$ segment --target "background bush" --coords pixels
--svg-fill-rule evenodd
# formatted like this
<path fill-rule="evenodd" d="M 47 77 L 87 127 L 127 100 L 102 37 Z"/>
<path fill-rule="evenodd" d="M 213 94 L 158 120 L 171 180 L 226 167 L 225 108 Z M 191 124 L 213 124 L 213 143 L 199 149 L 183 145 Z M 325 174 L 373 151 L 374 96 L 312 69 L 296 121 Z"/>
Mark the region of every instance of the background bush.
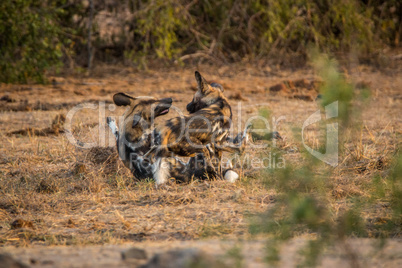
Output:
<path fill-rule="evenodd" d="M 25 82 L 30 78 L 43 82 L 45 69 L 63 63 L 68 63 L 72 66 L 86 67 L 94 60 L 109 63 L 123 62 L 130 64 L 145 66 L 151 61 L 156 59 L 165 63 L 184 62 L 190 59 L 204 60 L 216 63 L 227 63 L 245 60 L 293 64 L 305 64 L 308 47 L 314 45 L 324 52 L 338 55 L 352 52 L 361 59 L 370 59 L 384 47 L 400 47 L 402 31 L 402 3 L 397 0 L 382 1 L 332 0 L 263 0 L 259 1 L 221 0 L 214 1 L 204 0 L 156 0 L 144 1 L 124 0 L 120 1 L 98 0 L 51 0 L 39 2 L 30 0 L 4 0 L 0 5 L 0 80 L 4 82 Z M 91 24 L 91 35 L 88 39 L 88 28 Z M 92 11 L 93 20 L 89 19 Z"/>
<path fill-rule="evenodd" d="M 7 82 L 26 82 L 30 78 L 43 82 L 43 73 L 45 69 L 60 63 L 59 59 L 62 55 L 60 40 L 58 38 L 60 28 L 55 23 L 55 17 L 57 12 L 63 10 L 54 9 L 52 5 L 41 4 L 40 2 L 31 0 L 16 0 L 14 1 L 6 0 L 0 2 L 0 81 Z"/>

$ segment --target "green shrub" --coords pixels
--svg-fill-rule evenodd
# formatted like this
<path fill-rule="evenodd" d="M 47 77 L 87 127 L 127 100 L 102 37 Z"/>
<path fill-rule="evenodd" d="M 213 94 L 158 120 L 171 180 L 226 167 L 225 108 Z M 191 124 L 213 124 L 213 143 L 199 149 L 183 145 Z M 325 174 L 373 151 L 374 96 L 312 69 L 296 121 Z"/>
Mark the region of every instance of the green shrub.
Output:
<path fill-rule="evenodd" d="M 372 2 L 366 3 L 355 0 L 344 0 L 340 1 L 290 0 L 237 1 L 229 0 L 207 1 L 168 0 L 170 1 L 140 1 L 130 5 L 130 15 L 125 21 L 124 27 L 130 26 L 130 30 L 122 29 L 122 41 L 126 50 L 126 55 L 134 59 L 141 57 L 165 59 L 179 58 L 185 54 L 223 62 L 241 61 L 245 58 L 265 60 L 293 61 L 298 58 L 306 59 L 310 44 L 318 47 L 320 51 L 328 53 L 356 53 L 358 57 L 370 55 L 384 44 L 392 45 L 397 41 L 391 41 L 390 36 L 398 39 L 398 15 L 394 13 L 383 16 L 387 9 L 398 9 L 400 5 L 397 1 L 387 4 L 385 9 L 381 3 Z M 117 16 L 128 9 L 116 3 L 113 10 Z M 379 7 L 383 8 L 385 12 L 377 13 Z"/>
<path fill-rule="evenodd" d="M 226 63 L 242 61 L 246 59 L 266 63 L 272 61 L 289 65 L 306 63 L 309 47 L 314 46 L 330 55 L 354 53 L 354 57 L 368 59 L 377 54 L 383 46 L 398 46 L 402 37 L 400 11 L 402 3 L 396 0 L 387 1 L 325 0 L 282 0 L 238 1 L 234 0 L 200 1 L 183 0 L 153 1 L 94 1 L 94 9 L 90 8 L 87 1 L 77 0 L 49 0 L 45 1 L 23 0 L 6 0 L 0 2 L 0 82 L 26 82 L 31 79 L 43 83 L 45 71 L 61 64 L 65 60 L 85 67 L 88 63 L 88 36 L 89 14 L 94 13 L 92 25 L 91 45 L 97 60 L 112 62 L 125 59 L 138 65 L 146 66 L 148 61 L 155 59 L 159 62 L 170 63 L 187 59 L 205 59 L 214 63 Z M 103 22 L 97 14 L 102 13 L 112 20 L 113 31 L 106 31 L 96 22 Z"/>
<path fill-rule="evenodd" d="M 55 23 L 54 18 L 60 10 L 51 5 L 45 4 L 39 1 L 29 0 L 6 0 L 0 2 L 0 81 L 8 83 L 15 82 L 25 83 L 32 79 L 37 82 L 44 82 L 45 78 L 45 70 L 51 67 L 60 65 L 60 59 L 62 56 L 62 45 L 58 37 L 60 30 L 57 24 Z"/>
<path fill-rule="evenodd" d="M 314 238 L 310 239 L 302 251 L 304 258 L 302 265 L 310 267 L 316 265 L 325 247 L 337 243 L 344 243 L 345 237 L 356 236 L 367 236 L 367 227 L 362 217 L 361 206 L 362 200 L 353 203 L 342 211 L 337 212 L 333 210 L 330 193 L 333 186 L 331 179 L 335 171 L 308 153 L 304 151 L 303 161 L 301 165 L 288 163 L 284 169 L 270 170 L 266 176 L 266 181 L 269 187 L 277 191 L 277 201 L 272 208 L 258 217 L 250 227 L 251 233 L 270 233 L 272 237 L 268 244 L 267 260 L 274 263 L 278 261 L 278 248 L 282 242 L 304 234 L 313 234 Z M 339 110 L 338 121 L 341 128 L 339 133 L 340 137 L 349 125 L 350 116 L 354 117 L 352 102 L 354 89 L 338 71 L 336 61 L 324 54 L 315 54 L 313 58 L 314 65 L 323 82 L 321 90 L 322 98 L 321 103 L 323 107 L 337 101 Z"/>

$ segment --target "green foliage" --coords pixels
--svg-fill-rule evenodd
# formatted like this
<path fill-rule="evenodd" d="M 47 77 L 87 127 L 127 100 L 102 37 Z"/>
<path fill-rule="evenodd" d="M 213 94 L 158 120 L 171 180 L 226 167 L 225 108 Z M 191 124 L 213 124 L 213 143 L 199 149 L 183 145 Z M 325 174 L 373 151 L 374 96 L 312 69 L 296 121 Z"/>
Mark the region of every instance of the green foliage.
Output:
<path fill-rule="evenodd" d="M 125 50 L 124 56 L 138 65 L 142 67 L 147 67 L 147 60 L 151 57 L 155 57 L 159 59 L 165 59 L 169 60 L 180 55 L 185 48 L 182 38 L 184 32 L 188 31 L 193 22 L 193 18 L 189 14 L 184 2 L 174 0 L 164 1 L 159 0 L 155 1 L 140 1 L 134 4 L 130 5 L 130 11 L 132 15 L 131 19 L 125 22 L 130 26 L 129 34 L 124 34 L 122 29 L 121 41 L 124 42 Z M 114 11 L 117 17 L 122 10 L 120 6 L 116 6 Z"/>
<path fill-rule="evenodd" d="M 274 236 L 267 242 L 267 261 L 272 264 L 278 263 L 279 259 L 278 254 L 280 245 L 284 242 L 305 233 L 314 234 L 316 238 L 309 240 L 306 246 L 302 247 L 301 253 L 304 258 L 302 265 L 309 267 L 317 265 L 318 258 L 326 247 L 337 242 L 343 242 L 345 237 L 354 236 L 363 237 L 367 235 L 366 227 L 359 209 L 353 208 L 347 209 L 343 213 L 335 214 L 332 210 L 326 194 L 329 187 L 326 181 L 327 176 L 322 168 L 322 164 L 311 158 L 306 159 L 305 167 L 295 167 L 287 166 L 286 169 L 276 171 L 269 183 L 269 187 L 277 190 L 278 194 L 278 198 L 273 208 L 257 217 L 250 226 L 250 230 L 251 234 L 266 233 Z M 323 175 L 316 175 L 320 173 Z"/>
<path fill-rule="evenodd" d="M 63 11 L 51 5 L 44 4 L 40 2 L 31 0 L 19 0 L 11 1 L 7 0 L 0 3 L 0 80 L 7 83 L 16 82 L 27 83 L 31 78 L 37 82 L 44 82 L 45 76 L 45 70 L 54 66 L 60 65 L 60 59 L 62 56 L 62 45 L 58 37 L 60 30 L 58 26 L 54 22 L 55 15 Z"/>
<path fill-rule="evenodd" d="M 158 0 L 149 4 L 146 9 L 142 10 L 138 13 L 138 27 L 136 31 L 139 34 L 146 37 L 142 44 L 144 53 L 146 54 L 150 48 L 149 38 L 153 38 L 155 42 L 153 48 L 156 54 L 160 58 L 166 58 L 171 59 L 173 55 L 177 55 L 180 51 L 177 45 L 178 40 L 177 31 L 184 29 L 188 25 L 181 23 L 181 14 L 183 11 L 183 6 L 173 1 L 166 1 Z"/>
<path fill-rule="evenodd" d="M 284 169 L 269 169 L 263 174 L 268 187 L 275 190 L 277 194 L 275 205 L 254 219 L 249 229 L 252 234 L 265 233 L 270 234 L 270 238 L 267 243 L 267 261 L 272 264 L 278 264 L 279 258 L 279 249 L 282 243 L 302 234 L 312 234 L 312 237 L 300 252 L 304 258 L 302 266 L 312 267 L 318 264 L 319 257 L 327 246 L 336 244 L 344 246 L 345 253 L 349 257 L 352 264 L 355 260 L 345 238 L 358 237 L 379 236 L 384 238 L 396 236 L 401 234 L 402 218 L 402 155 L 398 150 L 387 172 L 378 174 L 368 185 L 364 195 L 348 199 L 348 207 L 341 210 L 334 210 L 332 199 L 329 194 L 333 186 L 328 178 L 336 173 L 323 163 L 309 154 L 305 152 L 303 164 L 296 166 L 288 163 Z M 314 54 L 313 59 L 314 65 L 323 82 L 321 90 L 322 96 L 321 103 L 323 107 L 338 100 L 339 112 L 338 121 L 343 128 L 339 131 L 340 139 L 344 139 L 342 136 L 355 126 L 350 123 L 351 117 L 356 117 L 354 104 L 358 97 L 353 88 L 337 70 L 337 62 L 323 54 Z M 365 220 L 368 210 L 381 202 L 387 204 L 389 214 L 373 224 Z M 275 154 L 280 156 L 280 151 L 276 150 Z M 260 113 L 265 114 L 265 109 Z"/>
<path fill-rule="evenodd" d="M 318 237 L 314 240 L 310 241 L 303 251 L 303 255 L 305 256 L 304 265 L 310 266 L 314 265 L 324 246 L 332 241 L 332 233 L 337 229 L 333 225 L 332 214 L 325 195 L 325 176 L 316 174 L 316 170 L 320 169 L 321 163 L 309 157 L 304 165 L 299 168 L 288 165 L 285 169 L 275 171 L 272 177 L 267 181 L 270 188 L 274 188 L 278 193 L 278 199 L 274 207 L 265 213 L 251 225 L 250 229 L 251 233 L 267 233 L 273 235 L 273 239 L 268 242 L 267 260 L 271 263 L 275 263 L 279 260 L 277 255 L 279 247 L 281 243 L 299 235 L 301 233 L 315 233 Z"/>
<path fill-rule="evenodd" d="M 262 36 L 266 44 L 264 49 L 269 51 L 279 49 L 284 49 L 290 51 L 298 51 L 306 53 L 307 49 L 309 43 L 313 43 L 323 51 L 330 52 L 336 50 L 346 50 L 352 47 L 353 43 L 360 44 L 363 48 L 372 47 L 373 24 L 370 18 L 370 14 L 369 10 L 356 1 L 318 1 L 304 0 L 292 1 L 290 0 L 282 1 L 268 0 L 265 7 L 263 3 L 258 6 L 268 24 L 266 30 Z"/>
<path fill-rule="evenodd" d="M 230 267 L 236 268 L 240 268 L 245 267 L 244 262 L 245 264 L 244 258 L 242 253 L 242 249 L 240 246 L 236 245 L 234 247 L 229 249 L 226 253 L 224 257 L 226 259 L 231 263 Z"/>
<path fill-rule="evenodd" d="M 271 263 L 278 263 L 278 248 L 282 243 L 303 233 L 314 234 L 314 238 L 309 240 L 307 244 L 300 253 L 304 256 L 304 262 L 300 265 L 311 267 L 317 264 L 319 257 L 327 246 L 336 243 L 344 244 L 346 237 L 354 236 L 363 237 L 368 235 L 368 227 L 362 216 L 362 210 L 365 200 L 355 200 L 349 208 L 338 212 L 333 211 L 328 193 L 333 185 L 328 179 L 332 175 L 332 170 L 325 167 L 323 163 L 305 151 L 303 165 L 297 166 L 288 163 L 284 169 L 275 169 L 267 171 L 266 180 L 268 187 L 277 191 L 277 201 L 273 207 L 255 219 L 250 228 L 250 233 L 267 233 L 273 235 L 267 245 L 267 260 Z M 338 102 L 339 112 L 338 120 L 346 129 L 351 116 L 354 116 L 352 102 L 354 95 L 354 89 L 337 70 L 337 63 L 326 55 L 315 54 L 314 59 L 314 66 L 324 81 L 321 90 L 322 98 L 321 103 L 323 107 L 336 101 Z M 396 210 L 400 209 L 400 192 L 396 190 L 382 190 L 383 195 L 388 192 L 391 202 L 395 204 Z M 394 175 L 390 175 L 390 180 L 394 182 Z M 392 186 L 388 181 L 387 185 L 391 188 L 399 188 Z M 401 174 L 396 171 L 391 174 Z"/>
<path fill-rule="evenodd" d="M 344 0 L 340 1 L 290 0 L 235 1 L 231 0 L 206 1 L 170 0 L 168 1 L 141 1 L 130 4 L 130 14 L 125 25 L 130 25 L 129 36 L 124 28 L 121 32 L 125 36 L 121 40 L 128 52 L 126 55 L 135 60 L 139 57 L 156 57 L 160 59 L 171 59 L 190 54 L 195 56 L 224 62 L 237 61 L 247 58 L 259 60 L 274 59 L 282 61 L 298 58 L 306 59 L 309 46 L 313 45 L 326 53 L 343 52 L 353 52 L 360 56 L 366 56 L 373 52 L 384 44 L 392 44 L 388 33 L 397 38 L 398 25 L 394 22 L 399 20 L 397 14 L 392 13 L 390 17 L 377 12 L 380 3 L 365 3 L 354 0 Z M 115 4 L 114 11 L 117 17 L 120 13 L 128 11 L 123 5 Z M 393 2 L 386 7 L 398 9 L 400 4 Z"/>
<path fill-rule="evenodd" d="M 324 83 L 320 89 L 321 97 L 322 95 L 321 106 L 324 108 L 334 102 L 338 102 L 338 117 L 341 121 L 341 126 L 346 126 L 348 123 L 350 118 L 352 118 L 352 109 L 351 102 L 354 96 L 354 88 L 352 84 L 348 83 L 344 77 L 339 73 L 337 64 L 335 60 L 330 58 L 325 54 L 317 54 L 315 51 L 312 55 L 313 60 L 313 64 L 318 73 L 319 76 L 323 79 Z"/>
<path fill-rule="evenodd" d="M 391 187 L 390 202 L 394 211 L 394 214 L 395 218 L 399 219 L 400 223 L 402 223 L 402 153 L 399 152 L 395 158 L 394 169 L 393 167 L 392 172 L 388 178 L 389 184 Z"/>
<path fill-rule="evenodd" d="M 359 237 L 365 236 L 367 235 L 366 228 L 365 224 L 360 214 L 361 213 L 359 209 L 355 209 L 351 208 L 353 209 L 348 210 L 338 218 L 337 233 L 339 237 L 339 238 L 343 238 L 345 236 L 351 236 L 355 235 Z"/>
<path fill-rule="evenodd" d="M 206 220 L 203 225 L 200 231 L 200 236 L 205 238 L 210 237 L 218 236 L 220 235 L 227 234 L 231 232 L 231 230 L 230 226 L 225 223 L 217 223 L 212 220 Z"/>
<path fill-rule="evenodd" d="M 377 176 L 375 180 L 371 184 L 369 189 L 373 192 L 372 197 L 368 200 L 367 200 L 369 204 L 377 204 L 379 201 L 388 202 L 390 207 L 393 213 L 389 219 L 380 223 L 375 226 L 378 231 L 378 235 L 382 237 L 387 237 L 398 234 L 402 233 L 402 154 L 399 150 L 392 161 L 391 166 L 389 173 L 385 177 Z"/>
<path fill-rule="evenodd" d="M 209 1 L 176 0 L 136 1 L 94 1 L 93 11 L 85 0 L 49 0 L 40 2 L 31 0 L 7 0 L 0 3 L 0 82 L 26 82 L 32 79 L 38 82 L 45 81 L 45 72 L 68 61 L 71 67 L 74 63 L 85 67 L 88 63 L 88 41 L 95 52 L 96 59 L 111 62 L 124 59 L 144 67 L 153 59 L 167 63 L 174 61 L 181 63 L 187 59 L 206 59 L 215 63 L 220 62 L 227 63 L 247 59 L 265 62 L 273 61 L 286 64 L 305 63 L 310 45 L 316 47 L 321 51 L 332 54 L 349 53 L 367 59 L 385 45 L 398 46 L 401 39 L 401 17 L 399 13 L 402 3 L 396 0 L 384 1 L 328 0 L 323 1 L 309 0 L 270 0 L 248 1 L 227 0 Z M 89 14 L 94 13 L 92 33 L 89 41 L 88 36 Z M 112 31 L 103 27 L 113 25 Z M 103 18 L 108 17 L 108 24 Z"/>

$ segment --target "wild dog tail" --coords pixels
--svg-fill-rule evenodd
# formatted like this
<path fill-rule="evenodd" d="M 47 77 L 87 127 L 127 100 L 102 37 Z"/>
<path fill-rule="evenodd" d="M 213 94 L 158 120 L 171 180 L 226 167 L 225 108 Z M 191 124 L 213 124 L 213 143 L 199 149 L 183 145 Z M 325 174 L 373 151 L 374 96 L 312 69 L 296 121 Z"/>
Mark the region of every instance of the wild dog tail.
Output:
<path fill-rule="evenodd" d="M 244 142 L 248 143 L 248 135 L 249 129 L 250 129 L 252 125 L 250 124 L 249 125 L 248 124 L 242 132 L 236 135 L 236 137 L 231 141 L 235 144 L 242 144 Z"/>

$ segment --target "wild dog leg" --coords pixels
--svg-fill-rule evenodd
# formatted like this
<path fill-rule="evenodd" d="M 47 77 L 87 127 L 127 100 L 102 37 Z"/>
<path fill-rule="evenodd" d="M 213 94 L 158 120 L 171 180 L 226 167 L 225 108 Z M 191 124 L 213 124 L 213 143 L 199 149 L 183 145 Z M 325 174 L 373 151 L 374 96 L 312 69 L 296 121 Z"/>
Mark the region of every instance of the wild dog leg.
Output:
<path fill-rule="evenodd" d="M 232 166 L 230 160 L 228 162 L 229 167 L 225 170 L 222 169 L 222 161 L 223 151 L 231 153 L 240 153 L 240 154 L 244 151 L 245 147 L 248 142 L 248 132 L 251 126 L 249 123 L 241 133 L 237 134 L 235 138 L 228 137 L 223 144 L 218 144 L 215 146 L 208 143 L 208 148 L 211 154 L 215 155 L 215 158 L 218 159 L 218 174 L 226 180 L 232 182 L 236 181 L 240 177 L 236 172 L 232 170 Z"/>
<path fill-rule="evenodd" d="M 225 165 L 225 169 L 224 169 L 222 161 L 222 156 L 223 154 L 221 150 L 215 150 L 212 145 L 208 144 L 207 147 L 209 150 L 211 154 L 215 155 L 215 159 L 219 160 L 218 161 L 218 172 L 219 176 L 229 182 L 234 183 L 239 177 L 238 173 L 233 170 L 233 166 L 230 159 L 229 159 Z"/>
<path fill-rule="evenodd" d="M 222 159 L 223 154 L 222 150 L 216 149 L 214 149 L 213 155 L 215 155 L 215 160 L 218 160 L 218 168 L 217 172 L 218 172 L 220 178 L 222 178 L 227 181 L 233 183 L 239 178 L 239 174 L 233 170 L 233 166 L 230 159 L 227 162 L 223 168 L 223 164 Z M 212 146 L 208 147 L 212 149 Z"/>
<path fill-rule="evenodd" d="M 212 144 L 207 144 L 206 147 L 210 156 L 214 156 L 214 159 L 209 158 L 210 161 L 212 165 L 215 169 L 220 178 L 221 177 L 222 177 L 221 161 L 222 157 L 222 152 L 218 150 L 216 150 L 215 146 Z M 205 154 L 204 157 L 207 157 Z M 208 161 L 208 158 L 205 160 Z M 216 162 L 217 160 L 217 164 Z"/>
<path fill-rule="evenodd" d="M 153 167 L 153 176 L 155 180 L 157 185 L 163 184 L 168 180 L 171 175 L 171 166 L 167 160 L 171 156 L 168 154 L 173 154 L 190 157 L 194 157 L 199 153 L 203 154 L 206 163 L 205 168 L 206 172 L 211 176 L 221 178 L 220 174 L 216 170 L 211 161 L 211 155 L 208 148 L 201 143 L 201 142 L 197 140 L 193 140 L 191 144 L 184 142 L 170 146 L 168 150 L 166 146 L 158 149 L 154 148 L 150 149 L 153 151 L 157 150 L 156 154 L 155 152 L 156 158 Z"/>
<path fill-rule="evenodd" d="M 237 134 L 235 138 L 228 137 L 224 143 L 222 144 L 217 144 L 211 147 L 214 152 L 215 153 L 213 153 L 218 160 L 219 164 L 219 169 L 218 171 L 220 175 L 225 177 L 225 174 L 223 174 L 222 165 L 222 160 L 223 152 L 235 153 L 239 153 L 242 154 L 248 141 L 248 132 L 251 126 L 252 125 L 248 125 L 241 133 Z M 235 181 L 238 177 L 238 174 L 236 178 Z"/>
<path fill-rule="evenodd" d="M 249 129 L 251 128 L 251 124 L 250 124 L 248 125 L 247 125 L 243 131 L 243 132 L 237 134 L 234 138 L 228 137 L 225 144 L 226 145 L 234 151 L 243 152 L 249 140 Z"/>
<path fill-rule="evenodd" d="M 222 178 L 222 175 L 220 171 L 220 163 L 218 163 L 218 171 L 216 168 L 213 162 L 212 161 L 212 156 L 214 156 L 215 152 L 215 150 L 211 144 L 203 145 L 202 142 L 196 139 L 192 139 L 192 143 L 193 144 L 185 143 L 180 144 L 180 153 L 185 154 L 190 157 L 194 157 L 198 154 L 202 154 L 204 158 L 205 163 L 205 167 L 207 174 L 217 178 Z M 174 149 L 178 150 L 178 147 Z M 217 159 L 220 160 L 220 158 Z"/>
<path fill-rule="evenodd" d="M 211 159 L 211 162 L 214 167 L 217 167 L 216 173 L 217 172 L 220 178 L 222 177 L 222 158 L 223 154 L 221 150 L 217 149 L 214 145 L 210 144 L 207 144 L 206 148 L 207 148 L 210 155 L 215 157 L 213 158 L 215 159 Z"/>

